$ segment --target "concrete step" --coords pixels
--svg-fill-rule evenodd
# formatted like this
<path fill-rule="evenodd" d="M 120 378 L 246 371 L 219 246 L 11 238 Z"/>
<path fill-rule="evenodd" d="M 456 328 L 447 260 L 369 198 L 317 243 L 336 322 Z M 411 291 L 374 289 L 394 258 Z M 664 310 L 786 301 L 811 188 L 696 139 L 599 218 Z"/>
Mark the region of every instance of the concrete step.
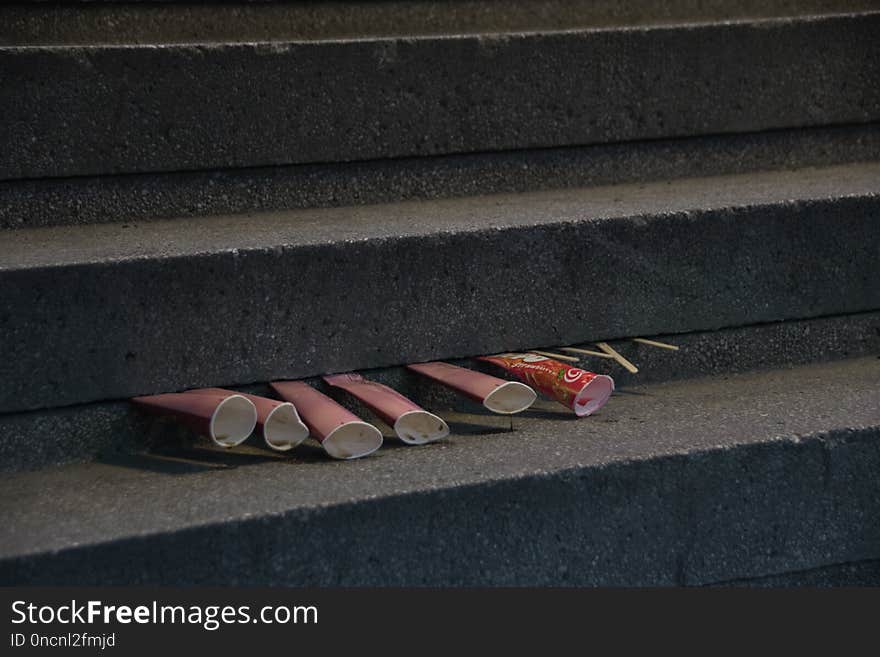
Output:
<path fill-rule="evenodd" d="M 165 221 L 7 231 L 0 243 L 0 334 L 1 412 L 22 411 L 181 389 L 301 377 L 434 359 L 471 356 L 518 348 L 656 334 L 701 331 L 766 322 L 862 312 L 880 308 L 877 262 L 880 164 L 868 163 L 824 168 L 426 202 Z"/>
<path fill-rule="evenodd" d="M 880 63 L 879 12 L 694 23 L 432 36 L 190 44 L 1 46 L 0 67 L 4 72 L 0 97 L 0 180 L 312 163 L 561 146 L 880 121 Z"/>
<path fill-rule="evenodd" d="M 618 387 L 720 375 L 880 354 L 880 312 L 784 322 L 707 332 L 654 337 L 681 347 L 676 353 L 638 344 L 628 340 L 611 341 L 612 346 L 640 367 L 637 374 L 630 374 L 611 361 L 587 357 L 578 364 L 592 371 L 613 376 Z M 193 434 L 177 426 L 137 412 L 126 400 L 82 404 L 25 412 L 0 414 L 0 472 L 37 470 L 48 466 L 91 461 L 113 461 L 141 452 L 175 446 L 192 446 L 200 441 Z M 366 371 L 369 378 L 393 387 L 426 408 L 439 412 L 480 413 L 481 407 L 400 367 Z M 387 438 L 395 442 L 393 432 L 351 398 L 327 387 L 318 376 L 309 381 L 356 413 L 383 427 Z M 234 387 L 245 392 L 272 397 L 276 394 L 265 383 Z M 467 358 L 453 363 L 499 375 L 489 366 Z M 256 434 L 248 442 L 248 446 L 261 449 L 264 444 Z"/>
<path fill-rule="evenodd" d="M 333 207 L 615 184 L 751 172 L 763 170 L 825 166 L 860 161 L 880 161 L 880 124 L 769 131 L 742 135 L 726 135 L 587 146 L 339 163 L 202 171 L 0 181 L 0 229 L 149 220 L 316 207 Z"/>
<path fill-rule="evenodd" d="M 597 2 L 593 0 L 506 0 L 502 6 L 494 0 L 471 0 L 451 2 L 434 0 L 315 2 L 220 0 L 195 3 L 191 0 L 150 2 L 121 1 L 48 3 L 39 1 L 26 3 L 0 6 L 0 45 L 162 44 L 336 39 L 397 36 L 409 37 L 454 34 L 540 31 L 751 19 L 855 12 L 877 9 L 873 0 L 750 0 L 685 0 Z"/>
<path fill-rule="evenodd" d="M 389 447 L 359 462 L 329 462 L 315 451 L 290 458 L 189 449 L 150 454 L 109 463 L 67 466 L 0 478 L 4 540 L 0 546 L 0 581 L 4 584 L 174 584 L 324 585 L 571 584 L 639 585 L 704 584 L 733 580 L 786 581 L 785 572 L 858 573 L 878 584 L 872 563 L 880 558 L 880 395 L 877 388 L 880 360 L 874 357 L 825 364 L 631 388 L 619 392 L 598 415 L 579 421 L 550 403 L 504 423 L 482 415 L 447 416 L 455 433 L 450 439 L 422 448 Z"/>

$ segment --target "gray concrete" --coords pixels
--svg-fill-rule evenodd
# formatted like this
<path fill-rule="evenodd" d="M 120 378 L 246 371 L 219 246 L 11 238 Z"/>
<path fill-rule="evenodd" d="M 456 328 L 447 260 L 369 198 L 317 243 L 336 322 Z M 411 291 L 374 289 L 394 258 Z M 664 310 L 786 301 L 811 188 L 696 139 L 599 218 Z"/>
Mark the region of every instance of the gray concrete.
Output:
<path fill-rule="evenodd" d="M 639 345 L 628 340 L 612 341 L 613 346 L 640 367 L 639 373 L 633 376 L 614 363 L 587 356 L 578 364 L 587 369 L 613 376 L 619 389 L 636 385 L 712 375 L 718 375 L 880 354 L 880 312 L 857 315 L 778 323 L 708 332 L 658 337 L 681 347 L 678 353 Z M 175 445 L 191 445 L 198 441 L 197 437 L 175 425 L 138 412 L 125 401 L 84 404 L 32 412 L 0 414 L 0 472 L 33 470 L 52 465 L 99 460 L 113 460 L 134 453 Z M 401 367 L 364 372 L 368 377 L 391 386 L 430 410 L 439 412 L 482 413 L 481 407 Z M 324 385 L 317 377 L 309 381 L 362 417 L 380 425 L 393 443 L 393 432 L 349 396 Z M 275 396 L 266 384 L 239 386 L 232 381 L 221 383 L 225 386 L 271 397 Z M 491 366 L 468 360 L 455 360 L 456 364 L 504 376 Z M 246 444 L 262 449 L 262 437 L 256 434 Z M 508 427 L 506 420 L 499 418 L 497 428 Z"/>
<path fill-rule="evenodd" d="M 649 386 L 616 394 L 599 415 L 579 420 L 549 403 L 515 420 L 514 432 L 504 430 L 495 418 L 449 416 L 454 436 L 424 449 L 388 446 L 373 457 L 354 462 L 331 462 L 306 449 L 289 458 L 188 449 L 99 464 L 70 466 L 1 478 L 0 580 L 5 584 L 131 584 L 138 583 L 340 585 L 510 584 L 701 584 L 774 575 L 880 558 L 880 414 L 880 361 L 873 357 L 839 363 Z"/>
<path fill-rule="evenodd" d="M 193 441 L 193 436 L 172 423 L 158 421 L 134 410 L 127 401 L 70 406 L 22 413 L 0 414 L 0 471 L 7 472 L 11 471 L 34 470 L 48 466 L 74 462 L 86 462 L 97 459 L 110 459 L 172 444 L 186 444 Z"/>
<path fill-rule="evenodd" d="M 506 349 L 639 335 L 707 330 L 764 322 L 880 309 L 877 262 L 880 165 L 864 164 L 829 168 L 418 203 L 304 211 L 253 216 L 9 231 L 0 244 L 0 332 L 5 336 L 0 346 L 0 412 L 17 411 L 230 382 L 253 382 L 496 352 Z"/>
<path fill-rule="evenodd" d="M 880 13 L 830 17 L 793 18 L 698 25 L 530 33 L 220 45 L 1 47 L 0 66 L 4 73 L 0 89 L 0 179 L 10 179 L 325 162 L 599 143 L 880 120 L 880 40 Z"/>
<path fill-rule="evenodd" d="M 33 2 L 0 7 L 0 45 L 119 44 L 194 43 L 225 41 L 249 42 L 254 41 L 331 39 L 377 36 L 417 36 L 506 31 L 533 31 L 762 18 L 848 12 L 876 9 L 876 2 L 869 0 L 689 0 L 507 0 L 500 6 L 496 0 L 366 0 L 336 0 L 329 2 L 128 2 L 64 3 Z"/>
<path fill-rule="evenodd" d="M 880 124 L 772 131 L 745 135 L 730 135 L 550 149 L 380 160 L 361 162 L 188 172 L 9 181 L 0 182 L 0 228 L 134 221 L 314 207 L 331 207 L 623 183 L 739 173 L 760 170 L 822 166 L 869 160 L 880 161 Z"/>
<path fill-rule="evenodd" d="M 880 560 L 868 560 L 854 563 L 838 564 L 805 571 L 778 574 L 760 578 L 723 582 L 723 586 L 752 587 L 823 587 L 847 587 L 860 586 L 880 587 Z"/>

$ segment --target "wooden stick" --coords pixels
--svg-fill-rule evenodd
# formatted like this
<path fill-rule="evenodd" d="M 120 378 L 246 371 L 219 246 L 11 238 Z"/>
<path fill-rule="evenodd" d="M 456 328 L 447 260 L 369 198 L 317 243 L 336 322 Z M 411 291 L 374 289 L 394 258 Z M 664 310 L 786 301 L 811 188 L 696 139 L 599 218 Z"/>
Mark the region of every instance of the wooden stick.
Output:
<path fill-rule="evenodd" d="M 606 353 L 571 347 L 561 347 L 560 349 L 564 351 L 592 356 L 597 357 L 609 359 L 614 359 L 614 356 Z"/>
<path fill-rule="evenodd" d="M 638 372 L 638 368 L 609 345 L 605 342 L 599 342 L 595 344 L 605 352 L 612 356 L 618 363 L 630 372 L 634 374 Z"/>
<path fill-rule="evenodd" d="M 643 344 L 674 351 L 678 351 L 679 347 L 678 346 L 666 343 L 643 338 L 632 338 L 632 341 Z"/>
<path fill-rule="evenodd" d="M 551 358 L 574 362 L 579 362 L 580 359 L 575 357 L 558 354 L 550 352 L 546 352 L 537 350 L 530 350 L 530 353 L 534 353 Z"/>

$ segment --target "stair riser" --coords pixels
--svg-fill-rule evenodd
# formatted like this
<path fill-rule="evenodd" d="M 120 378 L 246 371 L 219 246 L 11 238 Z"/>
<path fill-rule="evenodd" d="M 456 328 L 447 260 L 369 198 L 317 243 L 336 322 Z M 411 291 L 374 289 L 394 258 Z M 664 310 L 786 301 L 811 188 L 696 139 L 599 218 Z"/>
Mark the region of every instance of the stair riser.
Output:
<path fill-rule="evenodd" d="M 799 0 L 795 8 L 787 0 L 666 0 L 662 2 L 641 0 L 608 1 L 584 0 L 507 0 L 500 7 L 496 0 L 439 1 L 405 0 L 322 2 L 253 2 L 246 0 L 221 0 L 217 2 L 112 2 L 64 3 L 29 2 L 23 6 L 0 7 L 0 21 L 5 28 L 0 37 L 1 45 L 97 44 L 240 42 L 354 38 L 368 36 L 415 36 L 508 31 L 533 31 L 722 20 L 848 12 L 877 9 L 872 0 Z"/>
<path fill-rule="evenodd" d="M 782 19 L 766 22 L 537 34 L 259 44 L 189 46 L 0 48 L 0 67 L 5 72 L 0 100 L 0 144 L 0 179 L 29 178 L 323 162 L 596 143 L 880 120 L 880 40 L 880 14 L 806 19 Z"/>
<path fill-rule="evenodd" d="M 666 339 L 682 348 L 679 352 L 672 352 L 624 341 L 612 345 L 641 368 L 638 374 L 632 376 L 611 361 L 589 358 L 578 364 L 583 368 L 613 376 L 618 388 L 687 378 L 711 376 L 880 354 L 880 312 L 857 315 L 780 323 L 674 336 Z M 191 433 L 136 411 L 125 401 L 84 404 L 61 408 L 0 415 L 0 472 L 10 472 L 39 469 L 46 466 L 96 460 L 112 460 L 139 451 L 190 444 L 195 439 Z M 449 409 L 466 413 L 486 413 L 475 404 L 402 368 L 390 368 L 365 372 L 369 378 L 393 387 L 425 407 L 447 417 Z M 320 379 L 310 379 L 312 383 L 367 420 L 373 417 L 349 397 L 324 385 Z M 246 392 L 274 397 L 274 393 L 265 384 L 235 387 Z M 458 364 L 501 376 L 505 376 L 487 364 L 471 361 L 453 361 Z M 265 449 L 261 436 L 255 435 L 247 442 L 250 446 Z M 498 429 L 508 428 L 508 418 L 497 417 Z"/>
<path fill-rule="evenodd" d="M 880 161 L 880 124 L 774 131 L 761 133 L 521 151 L 246 169 L 0 182 L 0 229 L 60 225 L 142 221 L 157 219 L 316 207 L 333 207 L 499 193 L 638 182 L 867 161 Z"/>
<path fill-rule="evenodd" d="M 880 251 L 880 196 L 864 196 L 827 200 L 537 225 L 243 251 L 224 251 L 202 256 L 135 259 L 53 267 L 0 271 L 5 303 L 0 312 L 0 378 L 6 382 L 0 393 L 0 411 L 8 412 L 225 383 L 293 378 L 427 360 L 477 355 L 530 346 L 561 344 L 628 336 L 699 331 L 771 321 L 860 312 L 880 308 L 880 287 L 876 283 L 877 256 Z"/>

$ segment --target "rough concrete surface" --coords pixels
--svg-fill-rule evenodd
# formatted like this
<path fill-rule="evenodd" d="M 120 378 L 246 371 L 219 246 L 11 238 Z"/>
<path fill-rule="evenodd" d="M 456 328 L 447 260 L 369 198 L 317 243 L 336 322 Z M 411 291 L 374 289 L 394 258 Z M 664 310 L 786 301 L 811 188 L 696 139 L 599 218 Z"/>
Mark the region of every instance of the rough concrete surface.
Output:
<path fill-rule="evenodd" d="M 500 584 L 702 584 L 801 571 L 880 558 L 880 416 L 879 361 L 875 357 L 815 366 L 647 386 L 616 394 L 598 415 L 579 420 L 549 403 L 515 420 L 512 433 L 484 416 L 452 417 L 453 437 L 422 449 L 389 445 L 372 457 L 352 462 L 330 462 L 312 449 L 300 449 L 292 458 L 191 449 L 8 476 L 2 479 L 0 579 L 4 584 L 116 583 L 354 585 Z"/>
<path fill-rule="evenodd" d="M 0 7 L 0 45 L 121 44 L 188 43 L 334 39 L 373 36 L 416 36 L 509 31 L 535 31 L 703 21 L 735 20 L 861 11 L 877 8 L 872 0 L 708 0 L 666 0 L 662 2 L 641 0 L 507 0 L 501 5 L 495 0 L 458 0 L 454 2 L 429 0 L 336 0 L 329 2 L 258 2 L 242 1 L 200 2 L 129 2 L 59 3 L 33 2 Z"/>
<path fill-rule="evenodd" d="M 252 216 L 8 231 L 0 243 L 0 285 L 4 290 L 0 312 L 0 412 L 10 412 L 231 382 L 247 383 L 490 353 L 515 348 L 662 333 L 677 333 L 880 309 L 878 277 L 878 164 L 867 164 L 659 183 L 380 206 L 305 211 Z"/>
<path fill-rule="evenodd" d="M 803 571 L 778 574 L 759 578 L 721 583 L 724 586 L 751 587 L 840 587 L 867 586 L 876 587 L 880 586 L 880 560 L 868 560 L 851 563 L 839 564 Z"/>
<path fill-rule="evenodd" d="M 588 370 L 611 375 L 619 389 L 635 385 L 790 366 L 871 355 L 880 356 L 880 312 L 858 315 L 785 322 L 708 332 L 656 337 L 680 347 L 680 351 L 673 352 L 637 344 L 628 340 L 612 341 L 614 348 L 639 366 L 639 374 L 629 374 L 614 362 L 585 356 L 578 365 Z M 198 438 L 169 422 L 137 412 L 127 401 L 84 404 L 20 413 L 0 414 L 0 472 L 33 470 L 52 465 L 96 460 L 111 460 L 135 453 L 171 445 L 192 445 Z M 400 367 L 363 372 L 367 377 L 393 387 L 429 410 L 438 412 L 481 413 L 481 406 Z M 310 382 L 366 420 L 378 423 L 389 437 L 394 433 L 359 403 L 323 384 L 319 377 Z M 277 397 L 266 383 L 239 387 L 233 382 L 221 382 L 224 386 L 270 397 Z M 506 376 L 490 365 L 463 359 L 454 363 L 499 376 Z M 257 431 L 248 441 L 249 446 L 263 448 L 262 438 Z M 508 426 L 500 417 L 498 427 Z"/>
<path fill-rule="evenodd" d="M 831 165 L 862 161 L 880 161 L 880 124 L 772 131 L 742 135 L 726 135 L 549 149 L 378 160 L 358 162 L 186 172 L 7 181 L 0 182 L 0 228 L 23 228 L 56 225 L 138 221 L 315 207 L 332 207 L 613 184 Z"/>
<path fill-rule="evenodd" d="M 880 119 L 880 50 L 880 13 L 691 25 L 532 33 L 268 43 L 141 46 L 9 46 L 0 48 L 0 117 L 0 180 L 322 162 L 600 143 L 871 121 Z"/>

